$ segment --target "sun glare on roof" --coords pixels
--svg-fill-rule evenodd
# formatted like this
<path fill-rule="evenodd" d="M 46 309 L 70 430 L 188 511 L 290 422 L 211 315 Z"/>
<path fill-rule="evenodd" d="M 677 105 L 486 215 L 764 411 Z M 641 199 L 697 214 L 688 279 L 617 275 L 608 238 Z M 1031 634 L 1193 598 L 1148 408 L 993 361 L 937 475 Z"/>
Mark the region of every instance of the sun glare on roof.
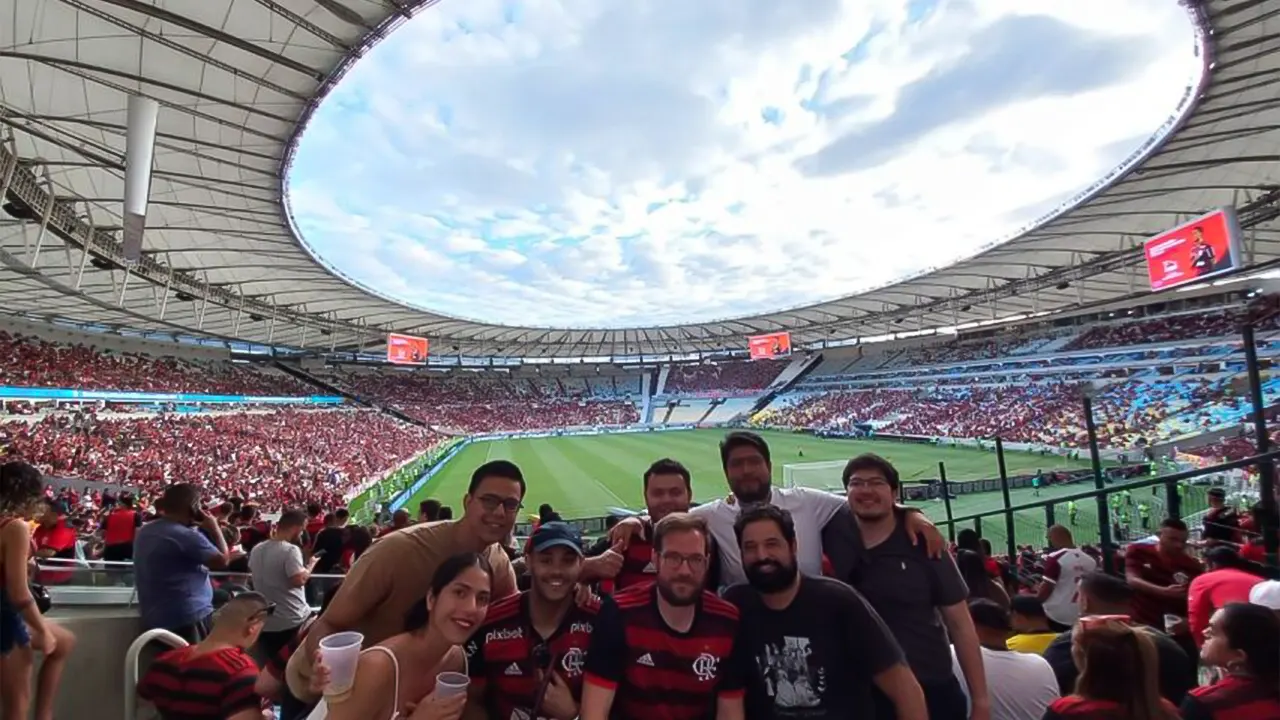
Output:
<path fill-rule="evenodd" d="M 1192 25 L 1184 10 L 1167 0 L 1026 2 L 708 0 L 682 4 L 638 2 L 476 3 L 449 0 L 424 11 L 367 54 L 320 106 L 304 134 L 289 178 L 291 211 L 304 242 L 321 261 L 358 284 L 410 305 L 448 315 L 502 324 L 577 327 L 621 327 L 693 322 L 747 315 L 844 296 L 967 256 L 1042 217 L 1133 156 L 1182 111 L 1187 88 L 1200 78 Z"/>

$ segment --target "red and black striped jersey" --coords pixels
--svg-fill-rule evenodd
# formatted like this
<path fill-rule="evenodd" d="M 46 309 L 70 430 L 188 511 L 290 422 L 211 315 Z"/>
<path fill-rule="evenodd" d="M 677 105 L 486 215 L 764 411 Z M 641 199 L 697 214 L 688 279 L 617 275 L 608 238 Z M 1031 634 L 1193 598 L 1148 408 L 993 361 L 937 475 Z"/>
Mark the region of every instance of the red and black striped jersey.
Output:
<path fill-rule="evenodd" d="M 614 603 L 603 607 L 597 621 L 587 659 L 586 682 L 616 691 L 610 716 L 615 720 L 699 720 L 714 717 L 716 697 L 740 697 L 744 690 L 748 662 L 737 640 L 739 617 L 738 608 L 705 590 L 697 604 L 695 620 L 689 631 L 681 633 L 669 628 L 658 610 L 656 583 L 631 588 L 614 596 Z"/>
<path fill-rule="evenodd" d="M 530 717 L 537 693 L 539 661 L 548 669 L 554 669 L 568 685 L 575 699 L 580 701 L 582 683 L 590 641 L 601 606 L 601 601 L 593 601 L 584 606 L 572 605 L 555 633 L 549 638 L 541 638 L 534 629 L 530 617 L 530 591 L 526 591 L 491 604 L 484 622 L 465 647 L 473 686 L 484 688 L 488 717 L 505 719 Z"/>
<path fill-rule="evenodd" d="M 626 549 L 623 553 L 623 564 L 616 577 L 599 582 L 599 591 L 604 594 L 612 594 L 629 588 L 654 582 L 656 578 L 656 568 L 651 540 L 653 536 L 653 523 L 648 519 L 640 518 L 644 525 L 643 538 L 638 533 L 632 536 Z M 706 577 L 706 586 L 714 590 L 719 586 L 720 580 L 719 554 L 712 549 Z M 587 552 L 587 557 L 596 557 L 609 550 L 612 546 L 606 536 Z"/>
<path fill-rule="evenodd" d="M 1043 720 L 1131 720 L 1126 709 L 1117 702 L 1109 700 L 1092 700 L 1074 695 L 1059 698 L 1053 702 L 1046 711 Z M 1161 699 L 1162 704 L 1169 718 L 1179 718 L 1178 710 L 1166 700 Z"/>
<path fill-rule="evenodd" d="M 254 690 L 259 670 L 252 658 L 242 649 L 237 647 L 225 648 L 202 654 L 196 654 L 196 645 L 167 651 L 154 660 L 139 683 L 137 689 L 139 696 L 153 704 L 164 720 L 221 720 L 247 710 L 258 710 L 261 706 L 261 700 Z"/>
<path fill-rule="evenodd" d="M 641 520 L 645 523 L 644 538 L 637 535 L 633 536 L 623 554 L 622 568 L 613 579 L 601 581 L 601 591 L 610 594 L 632 587 L 653 582 L 656 575 L 652 545 L 649 540 L 652 536 L 652 525 L 646 520 Z M 602 551 L 610 548 L 606 537 Z"/>
<path fill-rule="evenodd" d="M 304 623 L 289 641 L 272 656 L 265 658 L 262 670 L 279 680 L 284 680 L 288 661 L 305 640 L 308 632 L 313 625 L 315 618 L 313 617 Z"/>
<path fill-rule="evenodd" d="M 1274 683 L 1267 685 L 1254 679 L 1229 675 L 1213 685 L 1192 689 L 1183 702 L 1182 711 L 1184 720 L 1280 720 L 1280 691 Z"/>

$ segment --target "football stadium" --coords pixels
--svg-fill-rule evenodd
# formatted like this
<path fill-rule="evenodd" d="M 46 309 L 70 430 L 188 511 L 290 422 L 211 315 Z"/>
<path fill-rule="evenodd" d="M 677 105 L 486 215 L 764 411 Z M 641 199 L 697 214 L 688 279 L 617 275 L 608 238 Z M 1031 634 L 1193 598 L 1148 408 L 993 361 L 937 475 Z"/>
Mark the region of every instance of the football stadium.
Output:
<path fill-rule="evenodd" d="M 887 1 L 638 3 L 418 0 L 0 0 L 0 717 L 58 718 L 711 718 L 855 717 L 961 719 L 1280 717 L 1280 527 L 1273 462 L 1280 454 L 1280 0 Z"/>

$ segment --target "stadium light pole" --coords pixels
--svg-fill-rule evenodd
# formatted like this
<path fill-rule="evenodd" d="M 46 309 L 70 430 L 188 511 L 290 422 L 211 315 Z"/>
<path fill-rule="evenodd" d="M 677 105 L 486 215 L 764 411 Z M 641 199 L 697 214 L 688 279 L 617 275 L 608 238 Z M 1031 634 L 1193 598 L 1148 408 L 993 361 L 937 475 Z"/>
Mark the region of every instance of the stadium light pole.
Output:
<path fill-rule="evenodd" d="M 1255 433 L 1256 452 L 1260 455 L 1269 451 L 1270 441 L 1266 421 L 1259 365 L 1256 351 L 1255 334 L 1252 318 L 1245 323 L 1242 331 Z M 1259 473 L 1260 503 L 1263 509 L 1261 530 L 1268 563 L 1273 567 L 1277 566 L 1278 543 L 1276 523 L 1275 471 L 1273 462 L 1267 460 L 1258 466 Z"/>
<path fill-rule="evenodd" d="M 1083 409 L 1095 486 L 1097 493 L 1095 497 L 1097 517 L 1099 524 L 1099 542 L 1103 557 L 1103 567 L 1105 572 L 1113 574 L 1114 568 L 1109 510 L 1105 493 L 1105 487 L 1092 402 L 1094 387 L 1091 382 L 1084 386 L 1083 399 Z"/>
<path fill-rule="evenodd" d="M 995 440 L 995 446 L 997 457 L 999 477 L 1001 486 L 1005 524 L 1008 556 L 1011 562 L 1016 559 L 1015 525 L 1012 507 L 1009 483 L 1002 439 L 996 435 Z"/>
<path fill-rule="evenodd" d="M 943 496 L 944 506 L 946 515 L 949 540 L 954 543 L 956 534 L 951 503 L 949 488 L 944 461 L 939 461 L 938 465 L 941 491 Z"/>

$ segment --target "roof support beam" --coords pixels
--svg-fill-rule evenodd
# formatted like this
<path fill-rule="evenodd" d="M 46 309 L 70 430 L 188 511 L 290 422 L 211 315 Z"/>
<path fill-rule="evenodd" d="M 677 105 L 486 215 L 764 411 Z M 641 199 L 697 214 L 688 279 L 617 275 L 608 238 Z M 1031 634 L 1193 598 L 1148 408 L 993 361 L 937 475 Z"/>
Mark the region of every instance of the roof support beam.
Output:
<path fill-rule="evenodd" d="M 166 9 L 135 0 L 96 0 L 99 2 L 116 6 L 175 25 L 238 49 L 307 76 L 319 82 L 324 80 L 325 74 L 319 70 L 307 66 L 278 53 L 267 50 L 226 32 L 185 17 Z"/>

